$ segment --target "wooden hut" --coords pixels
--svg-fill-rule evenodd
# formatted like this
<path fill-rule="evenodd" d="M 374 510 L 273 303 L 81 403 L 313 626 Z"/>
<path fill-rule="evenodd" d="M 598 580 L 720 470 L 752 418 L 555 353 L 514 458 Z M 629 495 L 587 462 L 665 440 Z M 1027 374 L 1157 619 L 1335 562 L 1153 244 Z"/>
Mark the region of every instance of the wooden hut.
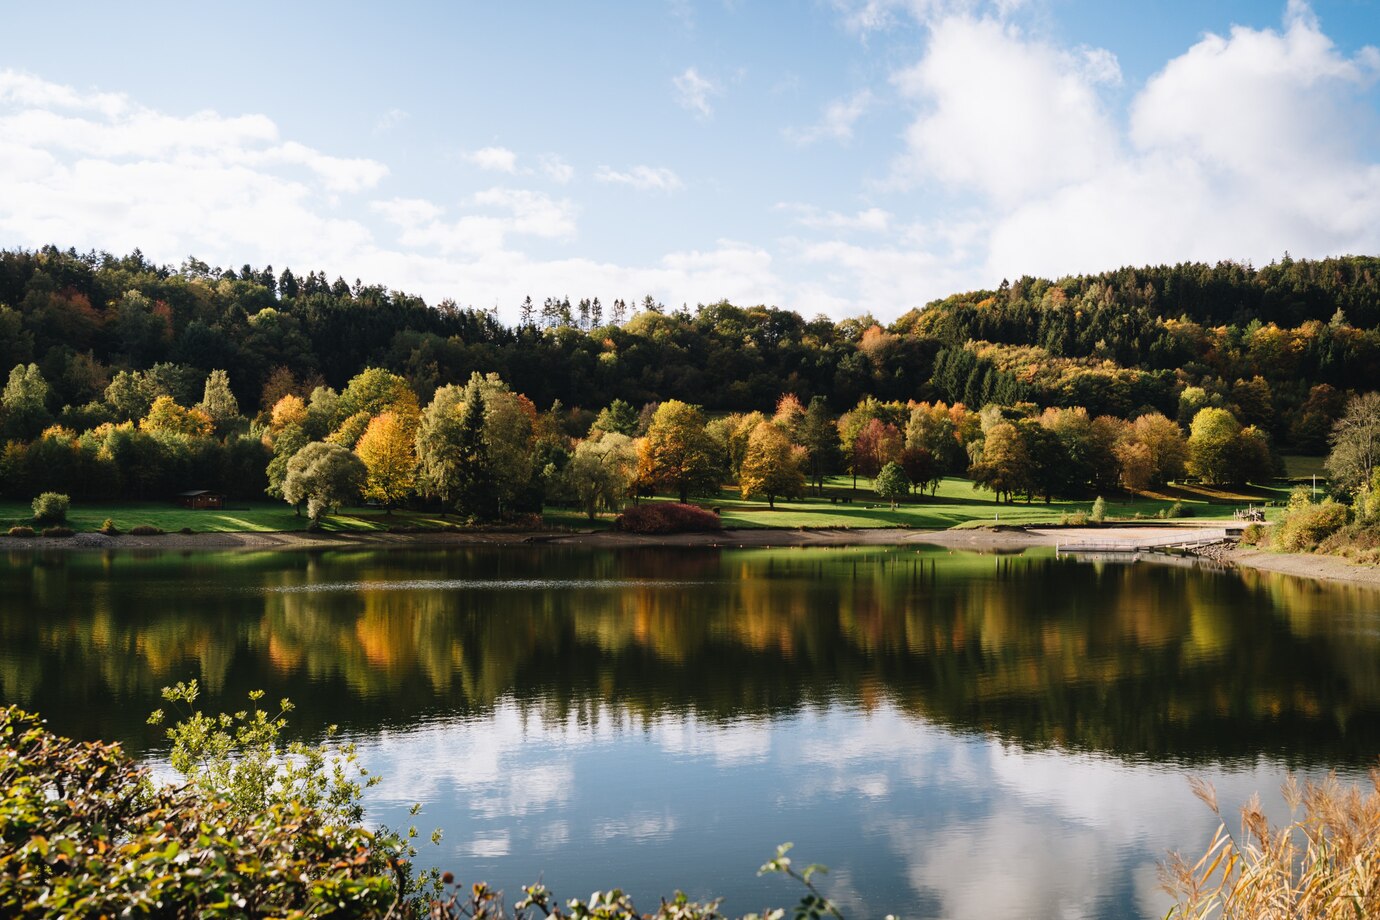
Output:
<path fill-rule="evenodd" d="M 177 497 L 178 504 L 186 508 L 196 510 L 222 510 L 224 501 L 224 494 L 207 490 L 194 490 L 180 493 Z"/>

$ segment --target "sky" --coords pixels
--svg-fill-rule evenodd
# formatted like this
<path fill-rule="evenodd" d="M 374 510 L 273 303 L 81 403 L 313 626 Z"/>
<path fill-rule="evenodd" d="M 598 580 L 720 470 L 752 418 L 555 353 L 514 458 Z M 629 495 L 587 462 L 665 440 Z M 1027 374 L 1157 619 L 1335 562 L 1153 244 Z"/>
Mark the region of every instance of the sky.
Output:
<path fill-rule="evenodd" d="M 635 3 L 70 3 L 60 6 L 0 1 L 8 41 L 0 43 L 0 247 L 132 251 L 175 267 L 191 254 L 211 264 L 316 270 L 515 317 L 524 296 L 700 303 L 765 304 L 838 318 L 868 313 L 884 321 L 947 294 L 996 286 L 1005 278 L 1098 272 L 1126 265 L 1380 253 L 1380 0 L 1107 3 L 1094 0 L 647 0 Z"/>

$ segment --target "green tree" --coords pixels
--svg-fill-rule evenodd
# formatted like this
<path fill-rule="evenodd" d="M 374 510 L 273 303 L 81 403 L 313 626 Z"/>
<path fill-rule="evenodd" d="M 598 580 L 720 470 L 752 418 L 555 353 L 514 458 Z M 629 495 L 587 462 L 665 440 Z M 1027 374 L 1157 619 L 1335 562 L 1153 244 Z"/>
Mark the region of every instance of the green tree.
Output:
<path fill-rule="evenodd" d="M 1353 397 L 1348 403 L 1342 415 L 1334 425 L 1330 439 L 1331 449 L 1325 465 L 1338 492 L 1351 493 L 1373 480 L 1377 468 L 1380 464 L 1380 393 L 1372 392 Z"/>
<path fill-rule="evenodd" d="M 11 371 L 0 400 L 4 413 L 4 427 L 7 437 L 25 440 L 33 438 L 52 420 L 47 405 L 50 388 L 36 364 L 16 365 Z"/>
<path fill-rule="evenodd" d="M 886 464 L 877 475 L 874 482 L 874 488 L 878 496 L 889 501 L 891 509 L 895 510 L 899 499 L 907 494 L 911 488 L 911 481 L 900 463 L 892 461 Z"/>
<path fill-rule="evenodd" d="M 1188 441 L 1188 471 L 1206 483 L 1217 484 L 1241 482 L 1243 477 L 1238 467 L 1241 425 L 1227 409 L 1208 407 L 1199 410 L 1193 418 Z"/>
<path fill-rule="evenodd" d="M 580 441 L 560 475 L 567 491 L 574 496 L 591 521 L 595 519 L 600 510 L 617 513 L 628 496 L 636 474 L 637 453 L 632 438 L 616 432 L 608 432 L 597 438 Z"/>
<path fill-rule="evenodd" d="M 636 433 L 638 421 L 638 412 L 632 405 L 621 399 L 616 398 L 606 407 L 599 412 L 590 430 L 591 436 L 596 432 L 605 432 L 616 433 L 631 437 Z"/>
<path fill-rule="evenodd" d="M 839 439 L 838 430 L 828 409 L 827 402 L 823 397 L 817 396 L 811 399 L 797 433 L 797 441 L 807 452 L 808 479 L 821 492 L 825 477 L 837 469 L 839 462 Z"/>
<path fill-rule="evenodd" d="M 496 482 L 485 431 L 486 408 L 483 390 L 478 379 L 472 377 L 465 390 L 464 407 L 457 439 L 455 498 L 456 510 L 478 520 L 492 520 L 499 512 L 496 491 Z"/>
<path fill-rule="evenodd" d="M 218 433 L 224 435 L 236 426 L 241 420 L 239 405 L 230 388 L 228 374 L 223 370 L 212 370 L 206 378 L 202 399 L 195 407 L 211 419 Z"/>
<path fill-rule="evenodd" d="M 282 487 L 284 500 L 291 505 L 306 503 L 310 520 L 314 526 L 332 509 L 358 499 L 367 479 L 367 470 L 363 462 L 352 452 L 338 445 L 324 442 L 311 442 L 298 451 L 288 463 Z"/>
<path fill-rule="evenodd" d="M 800 467 L 804 450 L 796 451 L 782 427 L 762 419 L 753 429 L 747 441 L 745 454 L 739 474 L 740 491 L 744 498 L 765 496 L 772 509 L 776 497 L 798 497 L 804 490 L 804 475 Z"/>
<path fill-rule="evenodd" d="M 703 414 L 698 407 L 676 400 L 668 400 L 657 408 L 646 436 L 639 444 L 638 477 L 640 481 L 677 492 L 681 503 L 688 501 L 689 494 L 712 490 L 719 485 L 717 474 L 719 466 L 714 443 L 707 432 Z"/>

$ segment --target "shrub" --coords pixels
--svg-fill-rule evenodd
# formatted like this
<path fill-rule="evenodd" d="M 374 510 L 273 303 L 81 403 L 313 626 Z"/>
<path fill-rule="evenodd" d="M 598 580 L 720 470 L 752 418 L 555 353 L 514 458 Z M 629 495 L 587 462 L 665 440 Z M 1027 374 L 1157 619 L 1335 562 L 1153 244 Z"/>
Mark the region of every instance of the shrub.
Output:
<path fill-rule="evenodd" d="M 137 536 L 153 536 L 165 533 L 161 528 L 151 525 L 136 525 L 129 530 L 130 535 Z"/>
<path fill-rule="evenodd" d="M 1093 504 L 1091 511 L 1088 518 L 1091 522 L 1100 524 L 1105 521 L 1107 510 L 1106 503 L 1102 497 L 1098 496 Z"/>
<path fill-rule="evenodd" d="M 49 538 L 66 538 L 74 535 L 74 530 L 65 526 L 55 526 L 43 529 L 42 536 Z"/>
<path fill-rule="evenodd" d="M 1346 526 L 1348 517 L 1347 507 L 1329 498 L 1318 504 L 1309 502 L 1299 503 L 1291 502 L 1283 520 L 1276 528 L 1273 537 L 1274 548 L 1284 552 L 1310 552 L 1327 538 Z"/>
<path fill-rule="evenodd" d="M 1192 516 L 1192 512 L 1186 507 L 1182 501 L 1175 501 L 1169 508 L 1164 511 L 1162 516 L 1168 518 L 1180 518 Z"/>
<path fill-rule="evenodd" d="M 655 502 L 628 508 L 615 519 L 614 529 L 632 533 L 647 534 L 668 534 L 672 533 L 717 531 L 722 529 L 722 524 L 718 516 L 700 507 L 681 503 Z"/>
<path fill-rule="evenodd" d="M 52 492 L 44 492 L 33 500 L 32 505 L 33 518 L 36 523 L 46 523 L 59 524 L 65 522 L 70 508 L 70 498 L 64 494 Z"/>
<path fill-rule="evenodd" d="M 189 527 L 183 527 L 178 533 L 185 535 L 190 535 L 194 533 L 193 529 Z"/>
<path fill-rule="evenodd" d="M 1059 524 L 1063 526 L 1085 526 L 1088 522 L 1088 518 L 1087 514 L 1081 511 L 1063 513 L 1059 520 Z"/>
<path fill-rule="evenodd" d="M 1265 529 L 1260 523 L 1251 523 L 1243 531 L 1240 540 L 1241 545 L 1255 546 L 1260 545 L 1265 537 Z"/>
<path fill-rule="evenodd" d="M 113 519 L 106 519 L 99 529 L 99 533 L 109 536 L 118 536 L 121 532 L 116 525 Z"/>
<path fill-rule="evenodd" d="M 8 536 L 18 538 L 31 538 L 35 536 L 35 530 L 31 527 L 22 525 L 9 528 Z"/>

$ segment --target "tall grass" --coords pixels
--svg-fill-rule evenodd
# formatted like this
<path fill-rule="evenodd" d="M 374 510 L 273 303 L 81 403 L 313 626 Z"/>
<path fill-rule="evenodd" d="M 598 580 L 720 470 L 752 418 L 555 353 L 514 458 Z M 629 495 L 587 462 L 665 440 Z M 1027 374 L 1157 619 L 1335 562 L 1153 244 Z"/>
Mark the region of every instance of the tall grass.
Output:
<path fill-rule="evenodd" d="M 1162 884 L 1177 902 L 1165 917 L 1192 920 L 1315 920 L 1380 917 L 1380 770 L 1371 770 L 1369 786 L 1341 784 L 1333 774 L 1321 782 L 1300 784 L 1291 775 L 1282 788 L 1291 812 L 1291 823 L 1274 827 L 1265 816 L 1256 795 L 1242 808 L 1240 834 L 1231 834 L 1223 818 L 1206 852 L 1192 865 L 1176 852 L 1162 868 Z M 1194 793 L 1221 819 L 1215 791 L 1209 783 L 1193 780 Z"/>

